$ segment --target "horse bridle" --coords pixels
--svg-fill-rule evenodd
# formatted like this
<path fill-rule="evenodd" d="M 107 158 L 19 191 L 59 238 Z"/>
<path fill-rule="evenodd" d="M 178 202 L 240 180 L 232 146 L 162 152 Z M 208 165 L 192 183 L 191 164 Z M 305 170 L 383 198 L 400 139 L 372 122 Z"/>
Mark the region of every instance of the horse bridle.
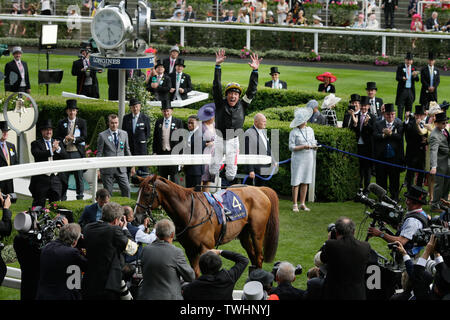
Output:
<path fill-rule="evenodd" d="M 154 218 L 152 214 L 152 210 L 151 208 L 153 203 L 155 199 L 155 197 L 159 204 L 161 204 L 158 194 L 155 187 L 154 183 L 150 183 L 148 184 L 152 187 L 152 191 L 150 201 L 150 205 L 145 206 L 143 205 L 138 202 L 136 202 L 136 206 L 137 206 L 143 209 L 148 216 L 154 225 L 155 223 L 156 225 L 156 221 Z"/>

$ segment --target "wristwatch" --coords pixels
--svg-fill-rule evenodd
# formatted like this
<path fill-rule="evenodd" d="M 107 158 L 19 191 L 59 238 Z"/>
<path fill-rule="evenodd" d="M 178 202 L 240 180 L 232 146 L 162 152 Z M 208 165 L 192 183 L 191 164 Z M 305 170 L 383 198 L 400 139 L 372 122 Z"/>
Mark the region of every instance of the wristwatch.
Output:
<path fill-rule="evenodd" d="M 380 238 L 384 238 L 385 234 L 383 231 L 380 235 Z"/>

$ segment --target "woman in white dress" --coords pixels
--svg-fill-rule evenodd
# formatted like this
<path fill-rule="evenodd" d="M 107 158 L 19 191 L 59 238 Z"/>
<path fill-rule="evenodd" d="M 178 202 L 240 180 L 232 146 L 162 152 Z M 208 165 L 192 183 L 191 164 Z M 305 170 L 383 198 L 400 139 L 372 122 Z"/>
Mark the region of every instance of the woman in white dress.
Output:
<path fill-rule="evenodd" d="M 315 139 L 313 128 L 307 126 L 308 119 L 312 116 L 313 110 L 308 107 L 295 109 L 294 120 L 292 120 L 290 127 L 294 129 L 290 132 L 289 139 L 289 150 L 292 152 L 291 157 L 291 179 L 293 206 L 293 212 L 299 212 L 299 208 L 297 203 L 299 191 L 300 189 L 300 210 L 311 211 L 305 204 L 306 196 L 308 188 L 308 184 L 312 183 L 313 175 L 313 150 L 317 148 L 317 142 Z"/>

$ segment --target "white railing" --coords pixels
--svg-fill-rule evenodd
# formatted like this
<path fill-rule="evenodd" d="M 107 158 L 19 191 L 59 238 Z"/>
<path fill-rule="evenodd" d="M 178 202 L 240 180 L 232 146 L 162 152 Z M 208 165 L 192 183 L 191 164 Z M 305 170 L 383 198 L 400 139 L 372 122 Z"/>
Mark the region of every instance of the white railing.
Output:
<path fill-rule="evenodd" d="M 429 39 L 450 40 L 450 34 L 431 32 L 391 31 L 388 32 L 381 29 L 380 31 L 356 30 L 350 28 L 340 27 L 327 28 L 323 27 L 304 27 L 300 26 L 282 27 L 276 27 L 256 25 L 246 25 L 226 23 L 190 22 L 180 22 L 156 20 L 152 20 L 151 26 L 174 27 L 180 27 L 180 38 L 179 43 L 184 46 L 185 40 L 185 28 L 198 28 L 215 29 L 242 30 L 246 32 L 246 44 L 247 48 L 251 49 L 251 31 L 262 31 L 267 32 L 274 31 L 279 32 L 302 33 L 314 34 L 314 48 L 315 52 L 319 53 L 319 35 L 324 34 L 328 34 L 348 36 L 371 36 L 382 37 L 382 42 L 381 53 L 386 55 L 386 41 L 387 37 L 407 38 L 422 38 Z M 42 22 L 66 22 L 70 19 L 65 16 L 44 16 L 40 15 L 36 16 L 16 15 L 15 16 L 4 14 L 0 14 L 0 20 L 14 20 Z M 92 17 L 80 17 L 80 23 L 91 23 Z"/>

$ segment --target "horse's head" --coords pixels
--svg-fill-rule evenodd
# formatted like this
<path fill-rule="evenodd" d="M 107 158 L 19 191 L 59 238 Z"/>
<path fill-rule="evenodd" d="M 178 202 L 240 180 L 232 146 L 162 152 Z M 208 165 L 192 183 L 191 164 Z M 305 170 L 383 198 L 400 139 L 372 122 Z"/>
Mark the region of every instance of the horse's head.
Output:
<path fill-rule="evenodd" d="M 137 176 L 133 177 L 134 181 L 139 183 L 139 188 L 138 195 L 136 203 L 135 211 L 135 215 L 147 214 L 150 219 L 154 221 L 152 214 L 152 211 L 161 205 L 160 199 L 156 187 L 157 175 L 150 175 L 144 178 Z"/>

